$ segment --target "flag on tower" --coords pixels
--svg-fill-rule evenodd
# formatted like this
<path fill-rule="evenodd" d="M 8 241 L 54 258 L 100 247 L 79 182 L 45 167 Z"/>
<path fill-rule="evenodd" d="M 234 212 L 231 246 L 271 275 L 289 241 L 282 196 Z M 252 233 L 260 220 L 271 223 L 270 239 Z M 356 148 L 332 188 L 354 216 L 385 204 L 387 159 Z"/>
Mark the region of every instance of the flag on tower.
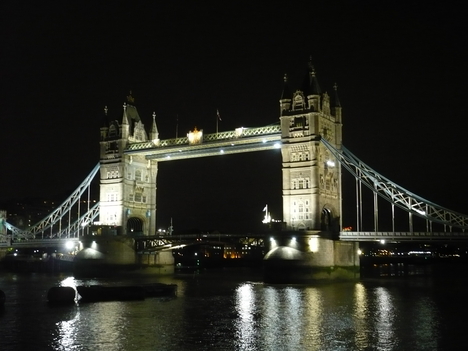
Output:
<path fill-rule="evenodd" d="M 219 110 L 217 108 L 217 116 L 220 122 L 221 121 L 222 121 L 221 117 L 220 116 Z"/>
<path fill-rule="evenodd" d="M 268 208 L 267 204 L 262 211 L 262 212 L 267 211 L 267 206 Z"/>

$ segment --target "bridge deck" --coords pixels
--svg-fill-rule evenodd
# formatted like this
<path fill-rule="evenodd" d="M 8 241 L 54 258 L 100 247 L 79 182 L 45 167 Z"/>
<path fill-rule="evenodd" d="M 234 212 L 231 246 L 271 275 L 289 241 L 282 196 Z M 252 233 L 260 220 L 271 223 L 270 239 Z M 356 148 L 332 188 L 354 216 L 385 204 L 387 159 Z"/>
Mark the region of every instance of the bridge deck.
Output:
<path fill-rule="evenodd" d="M 447 241 L 468 241 L 468 232 L 356 232 L 346 231 L 344 232 L 340 232 L 340 240 L 345 241 L 356 241 L 360 242 L 367 241 L 378 241 L 382 240 L 399 242 L 402 241 L 440 241 L 438 242 Z"/>

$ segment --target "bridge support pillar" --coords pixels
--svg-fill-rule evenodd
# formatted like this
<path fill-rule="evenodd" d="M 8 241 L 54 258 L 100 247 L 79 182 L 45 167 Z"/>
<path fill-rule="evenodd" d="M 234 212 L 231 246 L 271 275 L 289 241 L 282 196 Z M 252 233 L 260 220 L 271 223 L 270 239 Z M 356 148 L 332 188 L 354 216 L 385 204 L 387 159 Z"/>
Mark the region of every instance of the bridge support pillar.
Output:
<path fill-rule="evenodd" d="M 172 274 L 174 271 L 174 260 L 171 251 L 158 253 L 157 255 L 138 255 L 135 250 L 135 240 L 129 236 L 89 236 L 82 239 L 83 248 L 76 256 L 74 263 L 74 273 L 81 276 L 112 275 L 127 273 L 135 274 L 139 273 Z"/>
<path fill-rule="evenodd" d="M 270 249 L 264 258 L 264 281 L 267 283 L 310 283 L 316 281 L 342 279 L 347 280 L 359 278 L 359 266 L 358 243 L 352 242 L 346 242 L 324 238 L 320 232 L 298 232 L 296 233 L 284 233 L 274 236 L 270 239 Z"/>

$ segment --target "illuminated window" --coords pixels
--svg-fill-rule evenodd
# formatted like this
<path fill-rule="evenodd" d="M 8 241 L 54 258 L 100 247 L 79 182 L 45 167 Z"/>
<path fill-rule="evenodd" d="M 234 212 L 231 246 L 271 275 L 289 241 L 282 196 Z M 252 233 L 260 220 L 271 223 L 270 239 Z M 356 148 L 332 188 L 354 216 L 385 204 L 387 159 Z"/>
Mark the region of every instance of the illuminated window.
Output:
<path fill-rule="evenodd" d="M 135 173 L 135 180 L 137 181 L 141 181 L 142 179 L 142 174 L 141 170 L 136 170 Z"/>
<path fill-rule="evenodd" d="M 134 195 L 134 201 L 137 202 L 142 202 L 142 193 L 136 192 Z"/>

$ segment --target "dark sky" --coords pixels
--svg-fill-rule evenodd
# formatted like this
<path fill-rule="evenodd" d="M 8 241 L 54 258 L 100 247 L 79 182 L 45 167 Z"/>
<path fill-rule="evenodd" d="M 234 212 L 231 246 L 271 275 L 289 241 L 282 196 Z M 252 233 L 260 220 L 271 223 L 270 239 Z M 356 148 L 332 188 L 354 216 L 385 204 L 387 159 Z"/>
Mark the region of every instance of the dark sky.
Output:
<path fill-rule="evenodd" d="M 179 136 L 196 126 L 208 133 L 215 132 L 216 108 L 221 114 L 220 131 L 242 126 L 262 126 L 277 122 L 283 75 L 288 72 L 293 85 L 302 79 L 311 55 L 322 89 L 330 92 L 337 82 L 344 115 L 344 145 L 374 169 L 403 187 L 436 203 L 468 214 L 466 146 L 467 118 L 466 90 L 468 57 L 465 12 L 462 4 L 447 2 L 437 5 L 416 2 L 348 1 L 311 1 L 274 3 L 206 1 L 102 2 L 36 2 L 14 1 L 1 3 L 0 107 L 1 125 L 1 200 L 29 196 L 66 198 L 80 183 L 99 160 L 99 127 L 104 106 L 108 106 L 110 116 L 120 120 L 125 97 L 131 89 L 140 115 L 148 128 L 155 110 L 161 139 L 174 138 L 176 114 L 179 118 Z M 270 152 L 160 164 L 158 179 L 158 226 L 166 227 L 173 216 L 175 228 L 194 228 L 230 230 L 249 230 L 261 222 L 263 206 L 268 203 L 275 218 L 281 217 L 281 166 L 279 153 Z"/>

